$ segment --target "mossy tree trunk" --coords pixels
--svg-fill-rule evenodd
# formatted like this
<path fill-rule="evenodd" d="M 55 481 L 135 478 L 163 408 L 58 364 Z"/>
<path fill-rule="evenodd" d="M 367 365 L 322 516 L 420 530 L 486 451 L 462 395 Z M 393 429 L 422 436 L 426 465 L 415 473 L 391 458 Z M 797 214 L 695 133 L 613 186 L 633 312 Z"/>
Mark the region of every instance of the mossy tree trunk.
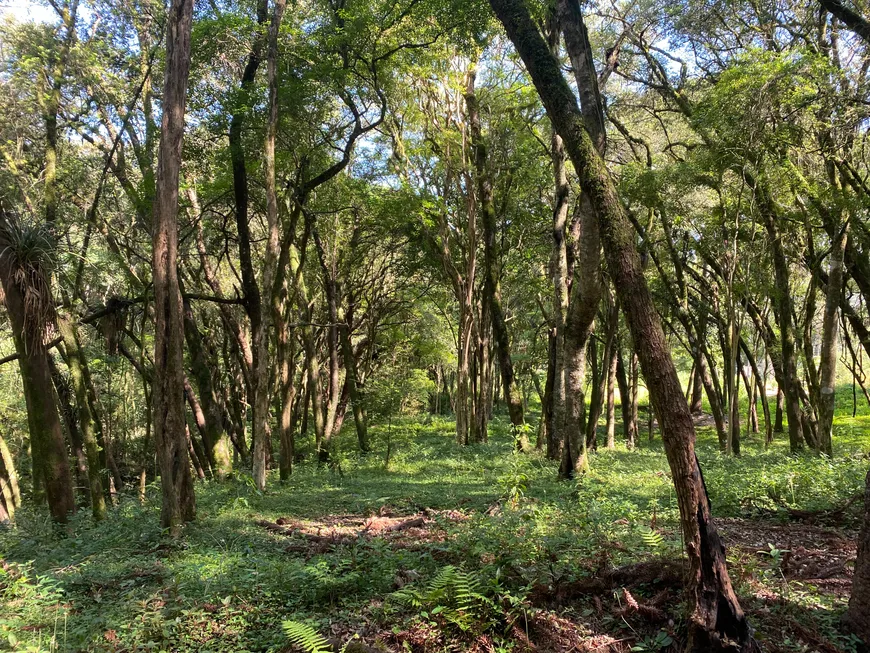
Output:
<path fill-rule="evenodd" d="M 212 374 L 215 362 L 215 356 L 209 354 L 206 343 L 202 336 L 189 303 L 184 301 L 184 333 L 192 375 L 198 390 L 198 395 L 204 418 L 203 433 L 206 458 L 216 477 L 220 479 L 227 477 L 232 471 L 231 444 L 224 425 L 224 412 L 220 398 L 216 392 Z"/>
<path fill-rule="evenodd" d="M 12 329 L 26 403 L 34 472 L 34 485 L 44 489 L 50 512 L 55 521 L 65 523 L 75 507 L 71 473 L 69 469 L 68 455 L 51 375 L 49 353 L 44 346 L 42 329 L 33 332 L 33 317 L 28 318 L 25 295 L 16 278 L 15 257 L 11 255 L 0 256 L 0 279 L 5 297 L 5 303 Z M 10 226 L 5 214 L 0 213 L 0 249 L 13 248 L 9 235 Z M 44 277 L 41 281 L 47 289 L 48 281 Z"/>
<path fill-rule="evenodd" d="M 582 190 L 588 197 L 598 222 L 609 269 L 629 326 L 661 429 L 663 440 L 677 495 L 688 564 L 687 589 L 689 611 L 689 650 L 700 652 L 758 650 L 731 584 L 725 561 L 725 551 L 710 514 L 710 507 L 694 447 L 695 437 L 693 421 L 644 275 L 635 243 L 635 233 L 616 194 L 613 182 L 591 139 L 570 88 L 562 75 L 558 62 L 549 51 L 523 0 L 490 0 L 491 5 L 524 62 L 552 122 L 562 138 L 579 177 Z"/>
<path fill-rule="evenodd" d="M 475 71 L 471 70 L 467 77 L 465 100 L 475 164 L 476 189 L 483 230 L 484 258 L 484 271 L 483 290 L 486 297 L 498 359 L 498 365 L 517 448 L 523 451 L 529 444 L 523 431 L 524 413 L 520 388 L 516 381 L 510 346 L 510 341 L 502 303 L 496 245 L 497 226 L 492 177 L 488 168 L 488 153 L 482 130 L 479 101 L 475 92 Z"/>
<path fill-rule="evenodd" d="M 824 310 L 820 368 L 819 373 L 819 419 L 818 430 L 820 451 L 828 456 L 832 456 L 832 435 L 833 419 L 836 406 L 836 398 L 835 393 L 839 338 L 839 305 L 843 282 L 843 270 L 844 258 L 848 237 L 847 226 L 843 226 L 831 247 L 830 263 Z"/>
<path fill-rule="evenodd" d="M 71 383 L 75 397 L 79 425 L 87 461 L 88 483 L 93 518 L 98 522 L 106 517 L 106 505 L 103 490 L 103 477 L 108 472 L 101 466 L 97 436 L 96 416 L 91 412 L 85 375 L 87 361 L 79 341 L 76 324 L 69 317 L 61 317 L 58 322 L 59 330 L 64 342 Z"/>
<path fill-rule="evenodd" d="M 586 424 L 585 385 L 587 344 L 592 333 L 602 290 L 600 266 L 600 251 L 599 224 L 588 194 L 584 189 L 580 196 L 576 257 L 572 279 L 563 341 L 565 370 L 565 404 L 564 443 L 559 474 L 561 478 L 572 478 L 576 472 L 586 465 Z M 589 136 L 596 152 L 603 156 L 606 146 L 603 109 L 594 65 L 591 45 L 577 0 L 559 0 L 556 6 L 559 23 L 577 84 L 581 102 L 579 112 L 582 124 Z M 556 127 L 573 161 L 566 135 Z"/>

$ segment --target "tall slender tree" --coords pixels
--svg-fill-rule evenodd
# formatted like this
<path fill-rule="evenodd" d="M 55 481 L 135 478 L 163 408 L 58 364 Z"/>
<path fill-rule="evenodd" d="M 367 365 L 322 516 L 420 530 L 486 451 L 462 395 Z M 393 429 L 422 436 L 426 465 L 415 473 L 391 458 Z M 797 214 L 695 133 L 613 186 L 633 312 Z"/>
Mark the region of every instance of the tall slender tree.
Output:
<path fill-rule="evenodd" d="M 184 390 L 184 334 L 183 307 L 178 276 L 178 199 L 186 101 L 190 65 L 193 0 L 173 0 L 168 14 L 166 41 L 167 49 L 163 96 L 163 108 L 152 231 L 155 328 L 154 343 L 154 364 L 157 371 L 152 387 L 152 402 L 153 428 L 161 476 L 162 498 L 161 525 L 175 535 L 179 535 L 182 524 L 193 519 L 196 511 L 194 490 L 187 445 Z"/>

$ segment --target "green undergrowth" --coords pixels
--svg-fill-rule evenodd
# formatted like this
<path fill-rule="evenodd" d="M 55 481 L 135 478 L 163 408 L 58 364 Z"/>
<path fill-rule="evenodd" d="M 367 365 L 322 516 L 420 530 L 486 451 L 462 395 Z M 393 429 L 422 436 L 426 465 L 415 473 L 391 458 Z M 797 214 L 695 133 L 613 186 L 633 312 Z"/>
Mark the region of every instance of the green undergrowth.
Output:
<path fill-rule="evenodd" d="M 452 422 L 438 418 L 407 419 L 372 428 L 373 453 L 363 458 L 352 453 L 352 433 L 348 432 L 331 468 L 304 461 L 296 466 L 290 481 L 281 485 L 275 475 L 265 493 L 257 492 L 248 478 L 197 485 L 198 518 L 177 542 L 165 538 L 159 528 L 159 487 L 149 487 L 146 504 L 124 497 L 105 522 L 92 526 L 86 510 L 78 513 L 67 533 L 57 533 L 43 514 L 22 510 L 17 525 L 0 534 L 0 650 L 31 651 L 289 651 L 283 622 L 303 623 L 327 635 L 337 623 L 347 632 L 404 632 L 411 627 L 430 627 L 461 640 L 468 632 L 485 631 L 499 651 L 515 650 L 516 641 L 510 631 L 532 608 L 535 588 L 560 586 L 586 577 L 602 566 L 614 567 L 652 558 L 681 558 L 676 502 L 659 436 L 630 451 L 623 446 L 591 455 L 591 471 L 573 483 L 558 482 L 554 463 L 537 454 L 515 454 L 505 419 L 495 418 L 489 443 L 461 448 L 454 443 Z M 784 521 L 788 509 L 818 510 L 838 506 L 861 489 L 867 466 L 867 416 L 838 419 L 834 460 L 807 455 L 789 456 L 783 434 L 765 451 L 761 434 L 744 439 L 743 457 L 730 460 L 719 453 L 713 432 L 702 428 L 697 449 L 716 516 Z M 425 509 L 460 511 L 464 519 L 434 518 L 446 536 L 399 548 L 382 538 L 361 538 L 328 551 L 288 551 L 286 538 L 267 531 L 255 522 L 283 517 L 317 520 L 336 515 L 415 514 Z M 803 586 L 783 585 L 770 555 L 736 580 L 751 609 L 759 584 L 784 601 L 781 610 L 814 610 L 834 642 L 837 616 L 844 599 L 827 597 Z M 429 585 L 449 566 L 473 585 L 479 620 L 470 618 L 447 589 L 442 596 Z M 602 618 L 598 623 L 639 646 L 667 646 L 681 635 L 679 618 L 664 630 L 625 635 L 621 621 Z M 594 610 L 582 601 L 574 607 L 578 620 Z M 405 603 L 392 598 L 401 585 L 405 587 Z"/>

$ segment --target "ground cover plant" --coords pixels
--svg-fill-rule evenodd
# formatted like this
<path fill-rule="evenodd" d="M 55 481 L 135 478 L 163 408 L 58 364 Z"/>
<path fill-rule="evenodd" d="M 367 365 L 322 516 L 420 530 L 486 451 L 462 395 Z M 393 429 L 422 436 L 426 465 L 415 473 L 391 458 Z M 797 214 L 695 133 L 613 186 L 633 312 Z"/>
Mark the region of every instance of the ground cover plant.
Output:
<path fill-rule="evenodd" d="M 293 621 L 317 632 L 332 646 L 368 646 L 370 650 L 680 650 L 685 638 L 681 601 L 682 561 L 676 506 L 659 437 L 630 451 L 623 446 L 594 455 L 591 471 L 573 484 L 557 481 L 553 464 L 540 455 L 516 454 L 505 418 L 496 418 L 490 442 L 461 448 L 452 440 L 452 422 L 438 418 L 429 420 L 403 419 L 393 426 L 390 470 L 384 470 L 385 432 L 375 427 L 369 457 L 343 459 L 342 472 L 312 463 L 298 465 L 292 480 L 261 493 L 245 478 L 200 487 L 199 517 L 178 541 L 165 537 L 158 526 L 159 494 L 149 487 L 145 504 L 129 497 L 112 510 L 112 518 L 95 526 L 85 517 L 75 519 L 70 535 L 58 536 L 48 520 L 37 514 L 20 515 L 17 528 L 2 535 L 3 599 L 0 639 L 9 650 L 292 650 L 283 624 Z M 839 621 L 848 599 L 859 510 L 826 516 L 862 489 L 867 450 L 866 437 L 845 435 L 870 415 L 839 418 L 836 459 L 788 455 L 781 442 L 766 450 L 758 439 L 749 442 L 740 461 L 722 455 L 711 431 L 702 431 L 699 456 L 728 547 L 729 566 L 742 600 L 752 612 L 756 637 L 768 651 L 855 651 L 858 641 L 842 633 Z M 791 512 L 801 509 L 815 514 L 799 520 Z"/>

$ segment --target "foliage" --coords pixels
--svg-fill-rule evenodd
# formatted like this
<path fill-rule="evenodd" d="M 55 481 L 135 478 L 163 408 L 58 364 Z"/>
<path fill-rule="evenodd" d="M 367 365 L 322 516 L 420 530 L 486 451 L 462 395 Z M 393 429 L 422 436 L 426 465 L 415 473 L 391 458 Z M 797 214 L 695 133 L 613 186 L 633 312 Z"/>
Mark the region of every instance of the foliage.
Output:
<path fill-rule="evenodd" d="M 288 620 L 282 624 L 285 633 L 290 643 L 297 647 L 306 653 L 332 653 L 333 649 L 329 642 L 312 627 L 305 623 Z M 342 653 L 346 649 L 346 645 L 342 650 Z"/>
<path fill-rule="evenodd" d="M 679 544 L 675 503 L 668 490 L 667 465 L 659 442 L 593 455 L 590 474 L 575 485 L 557 482 L 553 464 L 535 456 L 516 456 L 508 425 L 500 415 L 490 443 L 464 448 L 455 445 L 449 420 L 396 420 L 396 449 L 389 473 L 384 471 L 378 457 L 383 453 L 382 425 L 373 427 L 373 457 L 347 459 L 342 476 L 313 462 L 301 462 L 280 492 L 259 493 L 243 480 L 198 485 L 198 518 L 178 543 L 163 539 L 158 525 L 159 487 L 148 487 L 146 504 L 127 498 L 110 511 L 110 518 L 95 526 L 84 513 L 76 517 L 70 534 L 61 538 L 38 512 L 23 510 L 14 529 L 0 534 L 1 641 L 14 633 L 19 651 L 56 636 L 59 650 L 112 650 L 114 637 L 126 647 L 257 651 L 285 646 L 284 621 L 302 622 L 324 633 L 328 623 L 344 623 L 354 633 L 363 614 L 384 622 L 385 629 L 420 619 L 444 624 L 458 637 L 486 626 L 491 637 L 505 637 L 506 625 L 531 613 L 528 587 L 553 585 L 584 577 L 606 551 L 610 564 L 617 567 L 649 556 L 650 501 L 656 501 L 657 533 L 664 542 L 652 551 L 674 556 Z M 423 506 L 436 510 L 453 509 L 461 504 L 469 519 L 438 521 L 450 537 L 423 541 L 414 549 L 395 548 L 377 537 L 312 555 L 286 551 L 286 538 L 272 535 L 254 524 L 260 518 L 330 519 L 330 515 L 377 514 L 383 507 L 410 515 Z M 717 516 L 743 516 L 742 506 L 722 503 L 721 492 L 730 469 L 726 457 L 716 454 L 715 435 L 703 434 L 699 450 Z M 792 581 L 790 597 L 820 614 L 839 614 L 845 602 Z M 769 556 L 755 556 L 751 561 L 733 560 L 745 577 L 779 592 L 780 573 L 768 574 Z M 741 463 L 786 483 L 791 466 L 775 467 L 760 445 L 745 451 Z M 488 516 L 486 511 L 504 495 L 502 480 L 520 474 L 529 478 L 523 497 Z M 423 606 L 409 609 L 391 598 L 387 613 L 371 607 L 395 595 L 394 578 L 414 570 L 417 579 L 401 588 Z M 851 469 L 845 447 L 863 448 L 859 435 L 843 442 L 840 458 L 831 461 L 832 469 Z M 777 628 L 758 613 L 752 623 L 762 636 L 775 634 Z M 817 506 L 815 497 L 796 494 L 793 507 Z M 821 628 L 836 633 L 835 616 Z"/>
<path fill-rule="evenodd" d="M 494 606 L 490 600 L 480 592 L 482 580 L 474 573 L 461 570 L 451 565 L 446 565 L 429 582 L 425 588 L 405 587 L 391 595 L 392 600 L 418 610 L 423 618 L 440 616 L 448 623 L 464 631 L 468 630 L 475 624 L 483 620 Z"/>

